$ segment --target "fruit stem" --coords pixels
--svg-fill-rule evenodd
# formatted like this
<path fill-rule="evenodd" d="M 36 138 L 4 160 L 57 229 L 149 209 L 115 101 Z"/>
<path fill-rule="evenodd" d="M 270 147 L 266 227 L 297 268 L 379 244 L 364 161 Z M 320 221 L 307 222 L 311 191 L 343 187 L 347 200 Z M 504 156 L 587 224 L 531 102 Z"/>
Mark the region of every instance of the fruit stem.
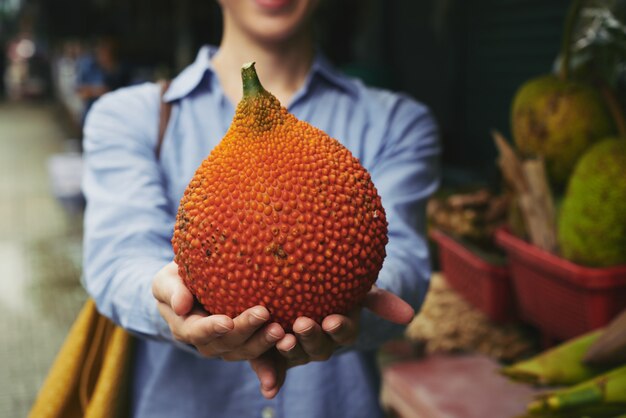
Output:
<path fill-rule="evenodd" d="M 266 91 L 263 87 L 260 82 L 254 66 L 256 62 L 250 62 L 243 65 L 241 71 L 243 86 L 243 93 L 244 97 L 251 97 L 259 95 L 261 93 L 266 93 Z"/>
<path fill-rule="evenodd" d="M 582 5 L 582 0 L 573 0 L 569 7 L 565 22 L 561 48 L 562 63 L 559 76 L 563 80 L 568 80 L 570 73 L 571 44 L 574 27 L 578 19 Z"/>
<path fill-rule="evenodd" d="M 603 83 L 601 87 L 601 91 L 605 102 L 612 116 L 617 128 L 619 136 L 624 139 L 626 139 L 626 121 L 620 105 L 612 89 L 607 85 Z"/>

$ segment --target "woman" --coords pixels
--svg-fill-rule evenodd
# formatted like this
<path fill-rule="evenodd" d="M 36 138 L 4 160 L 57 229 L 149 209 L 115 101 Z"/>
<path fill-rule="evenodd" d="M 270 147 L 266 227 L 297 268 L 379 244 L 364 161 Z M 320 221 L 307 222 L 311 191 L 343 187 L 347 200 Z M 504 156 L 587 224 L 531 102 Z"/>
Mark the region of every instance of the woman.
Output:
<path fill-rule="evenodd" d="M 202 47 L 195 62 L 174 79 L 163 98 L 174 105 L 159 157 L 155 155 L 160 90 L 154 83 L 120 90 L 98 100 L 88 117 L 85 130 L 86 170 L 84 188 L 88 202 L 85 223 L 85 284 L 102 313 L 140 337 L 135 351 L 132 412 L 134 417 L 368 417 L 380 417 L 375 350 L 382 342 L 399 335 L 403 328 L 391 322 L 406 323 L 414 312 L 399 297 L 418 309 L 425 294 L 430 272 L 424 235 L 424 208 L 426 199 L 437 187 L 439 149 L 435 124 L 427 109 L 407 97 L 365 87 L 362 83 L 337 73 L 314 48 L 310 18 L 317 5 L 317 0 L 220 0 L 225 25 L 220 48 Z M 225 134 L 241 95 L 240 69 L 243 62 L 255 61 L 262 84 L 297 116 L 343 142 L 370 172 L 381 196 L 389 223 L 388 255 L 379 276 L 376 289 L 369 293 L 365 310 L 345 316 L 331 315 L 318 324 L 307 318 L 297 318 L 291 334 L 286 334 L 278 324 L 268 323 L 269 311 L 257 305 L 233 319 L 196 310 L 193 298 L 178 276 L 170 243 L 174 219 L 180 197 L 198 165 Z"/>

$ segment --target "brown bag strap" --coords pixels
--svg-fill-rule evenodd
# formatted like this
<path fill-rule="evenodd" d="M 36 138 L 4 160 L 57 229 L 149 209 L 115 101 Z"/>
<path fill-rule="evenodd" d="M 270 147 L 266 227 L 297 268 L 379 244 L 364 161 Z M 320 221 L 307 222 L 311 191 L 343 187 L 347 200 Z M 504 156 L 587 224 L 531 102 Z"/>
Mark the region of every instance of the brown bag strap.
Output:
<path fill-rule="evenodd" d="M 95 329 L 90 345 L 88 346 L 86 355 L 79 381 L 79 395 L 81 410 L 84 414 L 92 397 L 104 353 L 114 326 L 107 318 L 101 315 L 97 315 Z"/>
<path fill-rule="evenodd" d="M 155 149 L 156 159 L 159 160 L 162 145 L 169 120 L 172 108 L 172 104 L 164 101 L 163 98 L 165 93 L 170 86 L 171 80 L 165 80 L 160 83 L 161 87 L 159 113 L 158 137 Z"/>

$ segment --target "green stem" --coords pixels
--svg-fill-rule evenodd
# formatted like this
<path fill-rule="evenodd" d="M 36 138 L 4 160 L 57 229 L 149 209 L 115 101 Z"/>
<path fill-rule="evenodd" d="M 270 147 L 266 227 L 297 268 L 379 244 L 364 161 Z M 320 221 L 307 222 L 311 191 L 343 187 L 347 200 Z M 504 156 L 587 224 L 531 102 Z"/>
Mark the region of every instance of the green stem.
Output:
<path fill-rule="evenodd" d="M 594 405 L 626 402 L 626 364 L 612 370 L 604 374 L 574 386 L 561 389 L 554 392 L 541 395 L 533 402 L 529 406 L 529 412 L 538 412 L 544 410 L 556 411 L 579 408 L 585 405 Z"/>
<path fill-rule="evenodd" d="M 603 398 L 603 392 L 601 388 L 597 386 L 593 386 L 569 393 L 565 393 L 561 395 L 552 396 L 547 399 L 547 403 L 550 409 L 554 411 L 573 408 L 585 405 L 596 404 L 601 402 Z"/>
<path fill-rule="evenodd" d="M 257 74 L 254 66 L 255 64 L 254 62 L 250 62 L 243 65 L 241 71 L 243 86 L 243 93 L 244 97 L 251 97 L 256 96 L 262 93 L 267 93 L 261 84 Z"/>
<path fill-rule="evenodd" d="M 601 87 L 601 91 L 606 105 L 609 111 L 612 116 L 617 128 L 619 136 L 624 139 L 626 139 L 626 120 L 623 113 L 620 105 L 612 89 L 607 85 L 604 82 Z"/>
<path fill-rule="evenodd" d="M 570 74 L 571 44 L 574 27 L 578 19 L 582 5 L 582 0 L 573 0 L 568 11 L 565 23 L 562 41 L 561 50 L 562 61 L 561 70 L 559 75 L 562 80 L 567 80 Z"/>

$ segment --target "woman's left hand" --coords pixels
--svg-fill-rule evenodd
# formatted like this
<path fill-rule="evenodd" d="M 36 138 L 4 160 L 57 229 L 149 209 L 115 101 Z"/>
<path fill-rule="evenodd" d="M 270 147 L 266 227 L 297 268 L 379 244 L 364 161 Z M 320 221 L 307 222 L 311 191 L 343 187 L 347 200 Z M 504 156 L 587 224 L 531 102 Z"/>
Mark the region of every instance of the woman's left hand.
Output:
<path fill-rule="evenodd" d="M 312 361 L 324 361 L 330 358 L 338 347 L 351 345 L 357 338 L 359 333 L 360 315 L 361 308 L 355 310 L 346 316 L 335 314 L 325 317 L 320 325 L 308 317 L 300 317 L 293 323 L 293 334 L 287 334 L 276 343 L 276 348 L 265 353 L 261 356 L 249 361 L 259 380 L 263 396 L 269 399 L 275 397 L 284 382 L 287 370 L 292 367 L 308 363 Z M 397 296 L 387 291 L 374 287 L 366 296 L 363 306 L 383 318 L 392 322 L 403 324 L 410 322 L 414 315 L 414 310 L 407 303 Z"/>

